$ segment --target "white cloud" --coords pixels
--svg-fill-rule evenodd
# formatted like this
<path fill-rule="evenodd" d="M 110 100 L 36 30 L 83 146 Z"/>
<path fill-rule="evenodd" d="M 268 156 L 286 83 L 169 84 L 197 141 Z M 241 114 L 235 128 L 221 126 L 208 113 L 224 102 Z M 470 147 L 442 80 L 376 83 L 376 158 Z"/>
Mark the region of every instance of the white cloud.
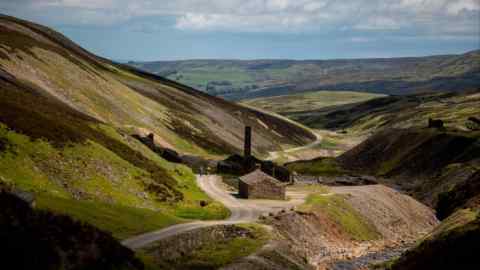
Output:
<path fill-rule="evenodd" d="M 362 37 L 353 37 L 349 40 L 352 42 L 357 43 L 366 43 L 374 41 L 370 38 Z"/>
<path fill-rule="evenodd" d="M 363 30 L 393 30 L 400 29 L 403 23 L 392 18 L 385 17 L 379 16 L 374 16 L 370 18 L 363 22 L 361 22 L 354 26 L 354 29 Z"/>
<path fill-rule="evenodd" d="M 479 28 L 478 24 L 480 7 L 480 0 L 320 0 L 158 0 L 29 0 L 16 0 L 14 6 L 11 0 L 0 0 L 0 11 L 12 7 L 28 9 L 37 17 L 46 10 L 50 20 L 57 20 L 61 23 L 80 24 L 113 24 L 144 16 L 173 16 L 176 20 L 175 27 L 182 30 L 201 31 L 221 30 L 250 32 L 267 31 L 281 32 L 288 31 L 320 31 L 324 29 L 344 29 L 361 32 L 390 31 L 399 31 L 413 28 L 423 32 L 444 32 L 478 35 Z"/>

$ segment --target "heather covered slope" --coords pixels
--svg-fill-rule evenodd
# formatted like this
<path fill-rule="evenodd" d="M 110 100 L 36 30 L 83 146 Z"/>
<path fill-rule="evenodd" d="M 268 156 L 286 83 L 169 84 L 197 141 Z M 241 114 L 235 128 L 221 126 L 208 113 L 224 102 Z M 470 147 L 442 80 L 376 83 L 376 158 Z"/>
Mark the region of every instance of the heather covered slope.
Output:
<path fill-rule="evenodd" d="M 479 193 L 469 188 L 474 194 L 463 192 L 467 187 L 459 188 L 470 182 L 466 181 L 480 170 L 480 136 L 479 132 L 440 131 L 432 129 L 413 129 L 387 129 L 377 132 L 362 143 L 335 159 L 331 158 L 319 158 L 311 160 L 299 161 L 287 164 L 287 167 L 300 173 L 316 175 L 343 175 L 350 174 L 373 175 L 378 177 L 378 181 L 404 191 L 421 201 L 433 207 L 437 206 L 439 198 L 444 192 L 450 192 L 448 204 L 453 207 L 455 198 L 461 198 L 462 204 L 456 204 L 456 208 Z M 463 195 L 454 194 L 457 190 Z"/>
<path fill-rule="evenodd" d="M 314 139 L 313 135 L 303 128 L 268 115 L 214 98 L 168 80 L 118 65 L 88 53 L 63 36 L 47 28 L 3 15 L 0 19 L 0 65 L 5 73 L 29 84 L 40 94 L 48 93 L 62 103 L 99 121 L 121 128 L 129 129 L 138 127 L 153 131 L 164 145 L 174 148 L 179 151 L 195 154 L 223 154 L 239 151 L 242 145 L 243 125 L 251 125 L 255 132 L 254 149 L 259 153 L 278 148 L 283 145 L 299 145 Z"/>
<path fill-rule="evenodd" d="M 294 112 L 286 112 L 282 114 L 307 126 L 313 128 L 342 130 L 340 129 L 345 129 L 351 132 L 358 133 L 373 132 L 380 129 L 389 128 L 393 128 L 426 127 L 429 118 L 440 119 L 444 121 L 447 128 L 466 130 L 466 125 L 468 117 L 477 117 L 480 113 L 480 92 L 476 91 L 461 93 L 429 93 L 401 96 L 394 96 L 382 97 L 370 100 L 364 102 L 328 107 L 315 110 L 298 110 Z"/>
<path fill-rule="evenodd" d="M 0 72 L 0 142 L 0 180 L 23 190 L 27 190 L 39 194 L 38 203 L 39 207 L 71 215 L 109 231 L 120 238 L 180 222 L 192 211 L 202 218 L 219 218 L 225 215 L 223 208 L 203 194 L 195 184 L 195 177 L 189 168 L 179 165 L 171 164 L 162 159 L 127 134 L 70 108 L 47 94 L 40 95 L 27 84 L 17 80 Z M 210 205 L 203 208 L 199 207 L 199 200 L 205 200 Z M 141 222 L 127 222 L 138 218 Z"/>
<path fill-rule="evenodd" d="M 61 35 L 45 27 L 6 16 L 0 16 L 0 181 L 38 194 L 38 206 L 85 221 L 112 233 L 116 238 L 123 238 L 193 219 L 221 219 L 228 216 L 228 210 L 208 197 L 196 184 L 193 172 L 185 166 L 167 162 L 131 136 L 135 132 L 153 132 L 158 143 L 181 152 L 199 155 L 222 155 L 240 151 L 243 145 L 243 129 L 246 124 L 254 128 L 253 148 L 257 154 L 289 145 L 299 145 L 313 140 L 314 136 L 306 129 L 284 120 L 215 98 L 159 77 L 118 65 L 89 53 Z"/>
<path fill-rule="evenodd" d="M 442 132 L 430 129 L 409 129 L 403 130 L 393 129 L 379 132 L 374 135 L 358 146 L 342 155 L 337 160 L 344 169 L 382 177 L 388 183 L 408 192 L 421 201 L 437 208 L 439 197 L 443 193 L 451 190 L 460 185 L 464 185 L 468 179 L 480 170 L 480 133 Z M 463 198 L 464 202 L 470 198 Z M 473 197 L 478 194 L 469 194 Z"/>

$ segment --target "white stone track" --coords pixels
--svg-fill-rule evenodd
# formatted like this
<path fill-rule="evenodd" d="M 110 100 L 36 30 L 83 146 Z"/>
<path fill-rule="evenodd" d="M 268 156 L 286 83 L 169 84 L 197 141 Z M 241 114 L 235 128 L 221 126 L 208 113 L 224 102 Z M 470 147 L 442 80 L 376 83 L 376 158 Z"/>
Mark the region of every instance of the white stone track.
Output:
<path fill-rule="evenodd" d="M 129 238 L 123 241 L 122 244 L 132 249 L 138 249 L 160 240 L 189 231 L 210 226 L 223 225 L 254 222 L 262 215 L 269 213 L 275 213 L 285 209 L 289 209 L 304 202 L 306 195 L 301 193 L 286 193 L 292 199 L 289 201 L 251 200 L 245 200 L 237 199 L 221 187 L 221 177 L 216 175 L 205 175 L 203 176 L 197 176 L 197 182 L 200 188 L 214 200 L 221 202 L 230 210 L 231 214 L 229 218 L 225 220 L 215 221 L 197 221 L 175 225 L 156 231 L 150 232 Z"/>

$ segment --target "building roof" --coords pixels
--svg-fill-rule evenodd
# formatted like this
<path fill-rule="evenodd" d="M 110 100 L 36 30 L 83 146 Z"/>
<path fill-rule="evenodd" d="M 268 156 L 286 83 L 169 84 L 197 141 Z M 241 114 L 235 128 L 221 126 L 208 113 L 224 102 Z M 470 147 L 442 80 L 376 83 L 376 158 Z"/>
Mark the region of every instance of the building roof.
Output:
<path fill-rule="evenodd" d="M 256 170 L 248 174 L 241 177 L 240 176 L 240 180 L 247 184 L 255 184 L 266 181 L 270 182 L 278 186 L 282 186 L 285 184 L 265 173 L 259 169 Z"/>

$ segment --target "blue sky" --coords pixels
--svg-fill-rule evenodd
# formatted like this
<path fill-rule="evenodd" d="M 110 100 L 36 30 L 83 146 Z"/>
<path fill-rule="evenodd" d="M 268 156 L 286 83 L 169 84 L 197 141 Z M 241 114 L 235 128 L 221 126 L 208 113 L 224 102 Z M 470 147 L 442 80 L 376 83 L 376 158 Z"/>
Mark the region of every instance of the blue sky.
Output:
<path fill-rule="evenodd" d="M 105 57 L 120 60 L 167 60 L 209 58 L 248 59 L 268 58 L 295 59 L 317 59 L 389 57 L 460 53 L 480 48 L 480 0 L 242 0 L 139 0 L 135 1 L 119 0 L 0 0 L 0 12 L 45 24 L 63 33 L 87 49 Z"/>

